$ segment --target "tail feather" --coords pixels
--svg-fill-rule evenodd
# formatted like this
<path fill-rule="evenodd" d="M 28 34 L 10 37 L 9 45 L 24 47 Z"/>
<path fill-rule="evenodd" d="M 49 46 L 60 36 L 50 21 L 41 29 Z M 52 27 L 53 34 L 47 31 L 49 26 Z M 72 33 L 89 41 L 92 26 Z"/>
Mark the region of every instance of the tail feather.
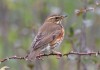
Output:
<path fill-rule="evenodd" d="M 38 50 L 34 51 L 31 51 L 26 57 L 27 60 L 31 61 L 35 61 L 36 60 L 36 56 L 40 53 L 39 52 Z"/>

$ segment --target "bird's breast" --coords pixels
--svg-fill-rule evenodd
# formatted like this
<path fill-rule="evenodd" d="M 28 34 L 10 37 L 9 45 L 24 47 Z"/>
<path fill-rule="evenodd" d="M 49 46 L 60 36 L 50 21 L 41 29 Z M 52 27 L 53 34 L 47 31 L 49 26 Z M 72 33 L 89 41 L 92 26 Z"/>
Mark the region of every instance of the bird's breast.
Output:
<path fill-rule="evenodd" d="M 57 38 L 57 41 L 63 40 L 64 36 L 64 29 L 62 27 L 61 32 Z"/>
<path fill-rule="evenodd" d="M 61 32 L 57 37 L 55 40 L 50 43 L 51 46 L 55 45 L 57 43 L 61 43 L 64 37 L 64 27 L 63 29 L 62 27 Z"/>

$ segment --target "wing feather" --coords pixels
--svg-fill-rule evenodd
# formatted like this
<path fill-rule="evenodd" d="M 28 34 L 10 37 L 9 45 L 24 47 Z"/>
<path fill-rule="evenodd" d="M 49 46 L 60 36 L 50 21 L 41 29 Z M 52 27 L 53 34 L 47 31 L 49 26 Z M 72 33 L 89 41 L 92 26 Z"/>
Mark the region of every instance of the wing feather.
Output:
<path fill-rule="evenodd" d="M 43 48 L 47 45 L 54 40 L 60 35 L 61 31 L 62 30 L 57 30 L 55 31 L 50 34 L 45 36 L 46 35 L 38 35 L 36 38 L 36 40 L 34 44 L 33 45 L 33 49 L 35 50 L 39 48 Z M 40 34 L 41 34 L 41 33 L 40 32 Z"/>

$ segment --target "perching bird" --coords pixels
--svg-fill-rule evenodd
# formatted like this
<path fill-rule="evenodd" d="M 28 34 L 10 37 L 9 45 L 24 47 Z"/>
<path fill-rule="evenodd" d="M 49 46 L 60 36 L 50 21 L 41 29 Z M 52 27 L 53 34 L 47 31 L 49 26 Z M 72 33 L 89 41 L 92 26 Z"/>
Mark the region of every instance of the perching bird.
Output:
<path fill-rule="evenodd" d="M 35 59 L 36 59 L 37 56 L 42 53 L 42 51 L 48 48 L 50 49 L 47 49 L 54 53 L 59 54 L 61 53 L 53 50 L 55 49 L 53 48 L 60 46 L 61 43 L 64 37 L 64 28 L 61 23 L 64 18 L 68 16 L 60 15 L 52 15 L 48 17 L 47 18 L 44 23 L 40 28 L 34 40 L 33 39 L 33 43 L 32 43 L 30 52 L 27 56 L 26 58 L 27 60 L 31 60 L 31 61 Z"/>

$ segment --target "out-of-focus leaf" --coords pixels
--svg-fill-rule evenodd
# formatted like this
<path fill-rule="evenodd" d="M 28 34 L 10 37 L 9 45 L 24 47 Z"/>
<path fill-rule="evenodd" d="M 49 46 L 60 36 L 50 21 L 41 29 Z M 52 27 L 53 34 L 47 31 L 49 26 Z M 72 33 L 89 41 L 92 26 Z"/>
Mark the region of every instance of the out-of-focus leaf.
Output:
<path fill-rule="evenodd" d="M 1 37 L 0 38 L 0 57 L 4 54 L 2 53 L 3 51 L 3 43 Z"/>
<path fill-rule="evenodd" d="M 5 66 L 0 69 L 1 70 L 5 70 L 11 67 Z"/>
<path fill-rule="evenodd" d="M 13 31 L 9 31 L 8 35 L 8 39 L 10 43 L 14 43 L 17 38 L 17 32 Z"/>
<path fill-rule="evenodd" d="M 75 28 L 71 27 L 69 29 L 69 37 L 72 37 L 74 34 L 74 29 Z"/>
<path fill-rule="evenodd" d="M 70 51 L 72 47 L 71 48 L 71 44 L 67 41 L 66 40 L 63 44 L 62 42 L 61 49 L 61 50 L 64 54 Z"/>

